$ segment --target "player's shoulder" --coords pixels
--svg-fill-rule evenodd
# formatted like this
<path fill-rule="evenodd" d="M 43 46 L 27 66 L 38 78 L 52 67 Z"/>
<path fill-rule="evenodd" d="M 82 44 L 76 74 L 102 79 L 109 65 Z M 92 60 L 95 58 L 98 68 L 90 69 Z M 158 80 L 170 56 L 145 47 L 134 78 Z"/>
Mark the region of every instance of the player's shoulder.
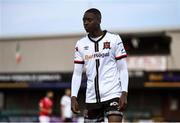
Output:
<path fill-rule="evenodd" d="M 45 98 L 41 98 L 39 102 L 39 104 L 44 104 L 45 100 Z"/>
<path fill-rule="evenodd" d="M 81 45 L 87 43 L 88 38 L 89 37 L 85 36 L 83 37 L 77 41 L 77 44 Z"/>
<path fill-rule="evenodd" d="M 50 101 L 51 99 L 47 97 L 45 97 L 44 100 L 46 102 Z"/>
<path fill-rule="evenodd" d="M 62 103 L 68 100 L 70 97 L 69 97 L 65 95 L 63 97 L 62 95 L 61 102 Z"/>
<path fill-rule="evenodd" d="M 115 42 L 119 39 L 121 39 L 118 33 L 109 32 L 108 30 L 107 35 L 107 39 L 108 37 L 111 42 Z"/>
<path fill-rule="evenodd" d="M 107 35 L 110 36 L 115 37 L 119 36 L 119 34 L 114 32 L 107 31 Z"/>
<path fill-rule="evenodd" d="M 43 101 L 42 97 L 39 101 L 39 103 L 42 103 Z"/>

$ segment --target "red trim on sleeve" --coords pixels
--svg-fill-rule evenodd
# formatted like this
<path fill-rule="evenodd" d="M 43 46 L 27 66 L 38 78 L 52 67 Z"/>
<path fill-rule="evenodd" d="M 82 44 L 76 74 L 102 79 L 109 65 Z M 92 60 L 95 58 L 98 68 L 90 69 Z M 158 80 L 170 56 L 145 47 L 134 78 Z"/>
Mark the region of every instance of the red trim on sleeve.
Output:
<path fill-rule="evenodd" d="M 84 61 L 76 61 L 78 60 L 74 61 L 74 63 L 79 64 L 84 64 Z"/>
<path fill-rule="evenodd" d="M 123 58 L 127 57 L 127 54 L 120 56 L 114 58 L 117 60 L 119 60 Z"/>

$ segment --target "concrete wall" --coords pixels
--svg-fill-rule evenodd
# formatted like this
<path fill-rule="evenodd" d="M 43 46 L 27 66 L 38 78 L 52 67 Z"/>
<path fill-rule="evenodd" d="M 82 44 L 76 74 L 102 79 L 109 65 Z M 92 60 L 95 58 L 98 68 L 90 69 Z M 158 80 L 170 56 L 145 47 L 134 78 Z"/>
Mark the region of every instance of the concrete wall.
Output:
<path fill-rule="evenodd" d="M 20 72 L 29 71 L 27 72 L 34 71 L 72 71 L 73 67 L 74 46 L 76 41 L 80 38 L 53 38 L 51 39 L 34 39 L 30 40 L 25 39 L 23 40 L 21 39 L 20 41 L 16 40 L 10 41 L 1 41 L 0 44 L 0 72 L 12 72 L 16 71 Z M 18 64 L 16 64 L 15 57 L 17 41 L 18 42 L 20 43 L 20 52 L 22 57 L 22 61 Z"/>

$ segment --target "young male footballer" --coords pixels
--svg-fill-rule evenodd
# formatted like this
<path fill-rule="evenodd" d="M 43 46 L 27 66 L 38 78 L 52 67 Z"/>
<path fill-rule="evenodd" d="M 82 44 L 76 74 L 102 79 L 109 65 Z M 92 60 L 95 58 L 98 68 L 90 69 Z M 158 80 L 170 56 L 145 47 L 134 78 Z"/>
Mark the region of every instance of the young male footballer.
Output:
<path fill-rule="evenodd" d="M 124 111 L 127 105 L 128 87 L 128 71 L 126 62 L 125 58 L 127 55 L 123 45 L 123 43 L 119 35 L 111 33 L 105 30 L 101 30 L 100 23 L 101 25 L 101 14 L 99 10 L 95 8 L 92 8 L 87 10 L 84 14 L 83 19 L 83 24 L 86 31 L 88 35 L 77 41 L 75 50 L 74 65 L 74 69 L 71 86 L 71 108 L 74 113 L 79 113 L 79 105 L 77 99 L 77 97 L 81 82 L 81 78 L 83 70 L 83 66 L 85 68 L 87 77 L 86 103 L 86 107 L 87 111 L 84 118 L 84 122 L 104 122 L 104 114 L 108 118 L 108 122 L 122 122 L 123 115 L 123 111 Z"/>

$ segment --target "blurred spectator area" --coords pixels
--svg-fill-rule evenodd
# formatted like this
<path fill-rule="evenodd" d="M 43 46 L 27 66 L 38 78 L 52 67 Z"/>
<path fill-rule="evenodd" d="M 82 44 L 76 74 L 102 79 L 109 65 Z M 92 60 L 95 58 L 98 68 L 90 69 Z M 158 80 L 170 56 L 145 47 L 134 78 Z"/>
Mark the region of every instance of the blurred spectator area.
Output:
<path fill-rule="evenodd" d="M 170 53 L 171 40 L 172 40 L 170 36 L 165 35 L 165 33 L 153 33 L 151 34 L 133 34 L 121 35 L 121 37 L 125 46 L 126 51 L 127 49 L 128 54 L 133 55 L 165 55 L 169 55 Z"/>

